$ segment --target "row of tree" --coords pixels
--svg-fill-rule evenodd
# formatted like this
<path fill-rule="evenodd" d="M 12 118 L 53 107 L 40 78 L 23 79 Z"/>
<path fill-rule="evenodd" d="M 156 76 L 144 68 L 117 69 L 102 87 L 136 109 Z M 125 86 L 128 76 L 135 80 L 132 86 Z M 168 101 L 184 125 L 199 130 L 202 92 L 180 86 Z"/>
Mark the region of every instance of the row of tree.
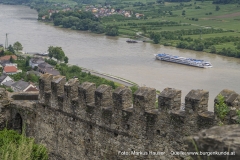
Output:
<path fill-rule="evenodd" d="M 223 37 L 219 37 L 203 39 L 199 39 L 191 40 L 191 38 L 189 38 L 178 43 L 176 47 L 179 48 L 194 50 L 198 51 L 202 51 L 205 49 L 207 49 L 211 51 L 209 52 L 227 56 L 240 58 L 240 37 L 235 37 L 231 36 L 227 37 L 225 36 Z M 226 43 L 227 42 L 234 42 L 235 48 L 230 48 L 215 49 L 217 48 L 213 45 L 217 45 L 222 43 Z"/>
<path fill-rule="evenodd" d="M 53 22 L 55 26 L 59 26 L 60 25 L 65 28 L 70 28 L 76 30 L 82 30 L 86 31 L 89 30 L 95 33 L 106 33 L 106 35 L 115 36 L 119 35 L 118 34 L 118 27 L 114 25 L 109 25 L 105 27 L 100 21 L 99 23 L 99 19 L 90 12 L 83 12 L 72 11 L 68 12 L 61 12 L 53 14 L 52 19 L 53 17 Z"/>

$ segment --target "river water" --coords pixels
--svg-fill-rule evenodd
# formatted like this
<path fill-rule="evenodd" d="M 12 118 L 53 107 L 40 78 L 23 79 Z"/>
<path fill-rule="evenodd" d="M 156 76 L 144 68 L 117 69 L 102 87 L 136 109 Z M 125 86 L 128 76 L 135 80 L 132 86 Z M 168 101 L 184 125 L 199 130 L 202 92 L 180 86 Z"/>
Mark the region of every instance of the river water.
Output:
<path fill-rule="evenodd" d="M 191 89 L 203 89 L 209 91 L 210 97 L 209 106 L 209 110 L 213 110 L 213 101 L 217 94 L 223 89 L 230 89 L 240 93 L 240 87 L 239 83 L 240 75 L 240 59 L 227 57 L 201 52 L 179 49 L 141 42 L 142 43 L 130 44 L 126 43 L 126 38 L 112 37 L 94 34 L 87 32 L 82 32 L 59 28 L 37 21 L 37 12 L 25 6 L 14 6 L 0 5 L 0 44 L 5 44 L 5 34 L 8 33 L 8 43 L 12 44 L 18 40 L 23 46 L 25 52 L 46 52 L 49 46 L 61 46 L 69 58 L 69 63 L 77 65 L 82 67 L 117 76 L 135 82 L 141 86 L 151 87 L 161 91 L 167 87 L 175 88 L 182 90 L 182 101 Z M 156 61 L 153 55 L 157 53 L 167 53 L 192 58 L 203 59 L 212 63 L 213 68 L 205 69 L 166 62 Z"/>

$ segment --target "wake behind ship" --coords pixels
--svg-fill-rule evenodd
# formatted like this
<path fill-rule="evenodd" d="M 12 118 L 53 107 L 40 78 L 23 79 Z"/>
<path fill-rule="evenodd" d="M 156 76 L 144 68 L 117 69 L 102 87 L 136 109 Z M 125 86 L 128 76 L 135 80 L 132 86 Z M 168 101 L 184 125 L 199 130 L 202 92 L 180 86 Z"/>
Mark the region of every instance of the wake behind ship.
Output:
<path fill-rule="evenodd" d="M 160 60 L 165 61 L 176 63 L 183 64 L 187 65 L 192 66 L 203 68 L 210 68 L 212 67 L 211 63 L 203 60 L 194 59 L 190 58 L 181 57 L 168 54 L 162 53 L 164 54 L 155 54 L 153 55 L 157 58 L 156 59 Z"/>

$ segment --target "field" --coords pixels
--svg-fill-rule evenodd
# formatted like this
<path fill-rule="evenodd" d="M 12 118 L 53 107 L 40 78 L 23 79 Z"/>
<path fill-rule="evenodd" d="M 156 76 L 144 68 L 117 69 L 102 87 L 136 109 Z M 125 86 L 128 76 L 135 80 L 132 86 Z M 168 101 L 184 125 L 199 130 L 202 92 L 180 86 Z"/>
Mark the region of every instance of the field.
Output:
<path fill-rule="evenodd" d="M 107 35 L 114 36 L 118 35 L 123 36 L 127 36 L 133 39 L 138 39 L 160 44 L 174 46 L 180 48 L 189 49 L 199 51 L 205 51 L 228 56 L 239 57 L 240 59 L 240 32 L 239 28 L 240 24 L 240 4 L 212 4 L 212 1 L 201 1 L 179 2 L 171 3 L 158 0 L 91 0 L 87 1 L 83 0 L 70 0 L 66 1 L 62 0 L 48 0 L 57 3 L 62 3 L 64 2 L 70 6 L 74 6 L 82 7 L 82 11 L 86 8 L 97 8 L 106 11 L 106 9 L 115 9 L 119 11 L 119 13 L 111 13 L 111 16 L 104 16 L 98 21 L 100 24 L 98 28 L 93 27 L 90 30 L 96 33 L 106 33 Z M 62 26 L 70 28 L 76 29 L 76 26 L 69 26 L 65 21 Z M 130 13 L 132 17 L 126 17 L 122 15 L 125 13 Z M 111 29 L 113 28 L 118 29 L 118 33 Z M 86 29 L 80 25 L 79 29 Z M 100 17 L 103 13 L 98 13 Z M 110 34 L 106 32 L 110 30 Z M 135 16 L 140 14 L 140 17 Z M 88 4 L 82 3 L 83 1 Z"/>

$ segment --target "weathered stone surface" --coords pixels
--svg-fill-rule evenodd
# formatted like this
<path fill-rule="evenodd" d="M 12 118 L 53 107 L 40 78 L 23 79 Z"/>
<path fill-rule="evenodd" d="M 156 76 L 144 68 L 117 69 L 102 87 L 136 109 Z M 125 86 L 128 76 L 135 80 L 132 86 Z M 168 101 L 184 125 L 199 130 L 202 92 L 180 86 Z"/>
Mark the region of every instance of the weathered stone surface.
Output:
<path fill-rule="evenodd" d="M 186 144 L 188 144 L 188 151 L 196 152 L 200 153 L 201 152 L 206 152 L 204 153 L 209 152 L 209 154 L 217 152 L 228 152 L 233 154 L 235 155 L 228 155 L 230 156 L 224 155 L 212 155 L 208 157 L 209 156 L 201 156 L 200 155 L 201 159 L 206 159 L 210 158 L 212 160 L 227 160 L 225 159 L 234 160 L 239 160 L 240 158 L 240 125 L 230 125 L 228 126 L 216 126 L 209 129 L 200 131 L 196 136 L 192 136 L 185 139 Z M 193 159 L 198 159 L 198 156 L 194 156 Z"/>
<path fill-rule="evenodd" d="M 224 97 L 226 103 L 230 105 L 232 105 L 232 104 L 234 101 L 238 96 L 238 94 L 234 91 L 226 89 L 223 90 L 218 94 L 221 95 Z M 214 100 L 216 103 L 218 101 L 217 97 L 219 96 L 216 96 Z"/>
<path fill-rule="evenodd" d="M 85 82 L 80 85 L 77 79 L 72 79 L 65 84 L 65 77 L 46 75 L 41 78 L 41 83 L 39 101 L 25 100 L 29 98 L 22 96 L 22 100 L 18 100 L 8 97 L 6 91 L 0 89 L 0 108 L 0 129 L 4 127 L 8 121 L 8 127 L 19 131 L 21 124 L 26 124 L 26 134 L 35 138 L 36 142 L 45 144 L 49 150 L 50 159 L 92 160 L 109 159 L 114 159 L 121 160 L 128 159 L 133 160 L 137 159 L 141 160 L 150 159 L 184 159 L 187 155 L 171 155 L 171 151 L 188 151 L 184 142 L 184 137 L 196 134 L 202 129 L 209 128 L 218 124 L 218 120 L 212 112 L 207 111 L 208 92 L 200 90 L 192 90 L 186 97 L 185 106 L 185 110 L 180 110 L 181 95 L 181 91 L 176 89 L 166 88 L 160 95 L 159 102 L 156 101 L 156 90 L 152 88 L 140 87 L 132 97 L 130 88 L 120 87 L 113 91 L 111 87 L 106 85 L 101 85 L 96 90 L 96 84 Z M 148 153 L 152 152 L 165 152 L 165 155 L 141 155 L 141 153 Z M 237 116 L 230 115 L 233 124 L 237 122 Z M 238 104 L 239 95 L 232 104 Z M 157 107 L 158 103 L 162 107 Z M 124 156 L 122 153 L 129 154 Z"/>
<path fill-rule="evenodd" d="M 9 96 L 10 97 L 14 100 L 38 100 L 39 92 L 37 91 L 35 92 L 20 92 L 22 93 L 16 92 L 10 93 Z"/>
<path fill-rule="evenodd" d="M 46 91 L 50 91 L 51 89 L 51 82 L 53 78 L 53 75 L 47 74 L 42 74 L 39 80 L 39 100 L 43 102 L 45 102 L 45 93 Z"/>
<path fill-rule="evenodd" d="M 66 77 L 59 75 L 58 76 L 54 76 L 52 81 L 51 82 L 51 89 L 52 93 L 51 100 L 51 107 L 59 108 L 58 103 L 58 97 L 59 95 L 63 95 L 64 93 L 64 85 L 66 82 Z"/>
<path fill-rule="evenodd" d="M 189 110 L 191 113 L 191 110 L 196 111 L 207 111 L 208 109 L 208 104 L 209 92 L 207 91 L 196 89 L 198 90 L 192 90 L 186 95 L 185 100 L 185 109 L 189 114 Z"/>
<path fill-rule="evenodd" d="M 217 110 L 216 105 L 220 104 L 219 103 L 218 100 L 218 96 L 221 95 L 224 97 L 224 103 L 228 106 L 229 110 L 228 114 L 226 116 L 223 121 L 224 121 L 225 124 L 232 124 L 236 123 L 236 118 L 235 118 L 237 114 L 237 110 L 240 110 L 240 95 L 238 94 L 234 91 L 226 89 L 222 90 L 214 100 L 215 104 L 214 102 L 214 111 L 216 112 Z"/>
<path fill-rule="evenodd" d="M 159 110 L 178 110 L 180 109 L 181 101 L 181 90 L 177 90 L 173 88 L 165 88 L 160 94 L 158 97 L 158 106 Z"/>

